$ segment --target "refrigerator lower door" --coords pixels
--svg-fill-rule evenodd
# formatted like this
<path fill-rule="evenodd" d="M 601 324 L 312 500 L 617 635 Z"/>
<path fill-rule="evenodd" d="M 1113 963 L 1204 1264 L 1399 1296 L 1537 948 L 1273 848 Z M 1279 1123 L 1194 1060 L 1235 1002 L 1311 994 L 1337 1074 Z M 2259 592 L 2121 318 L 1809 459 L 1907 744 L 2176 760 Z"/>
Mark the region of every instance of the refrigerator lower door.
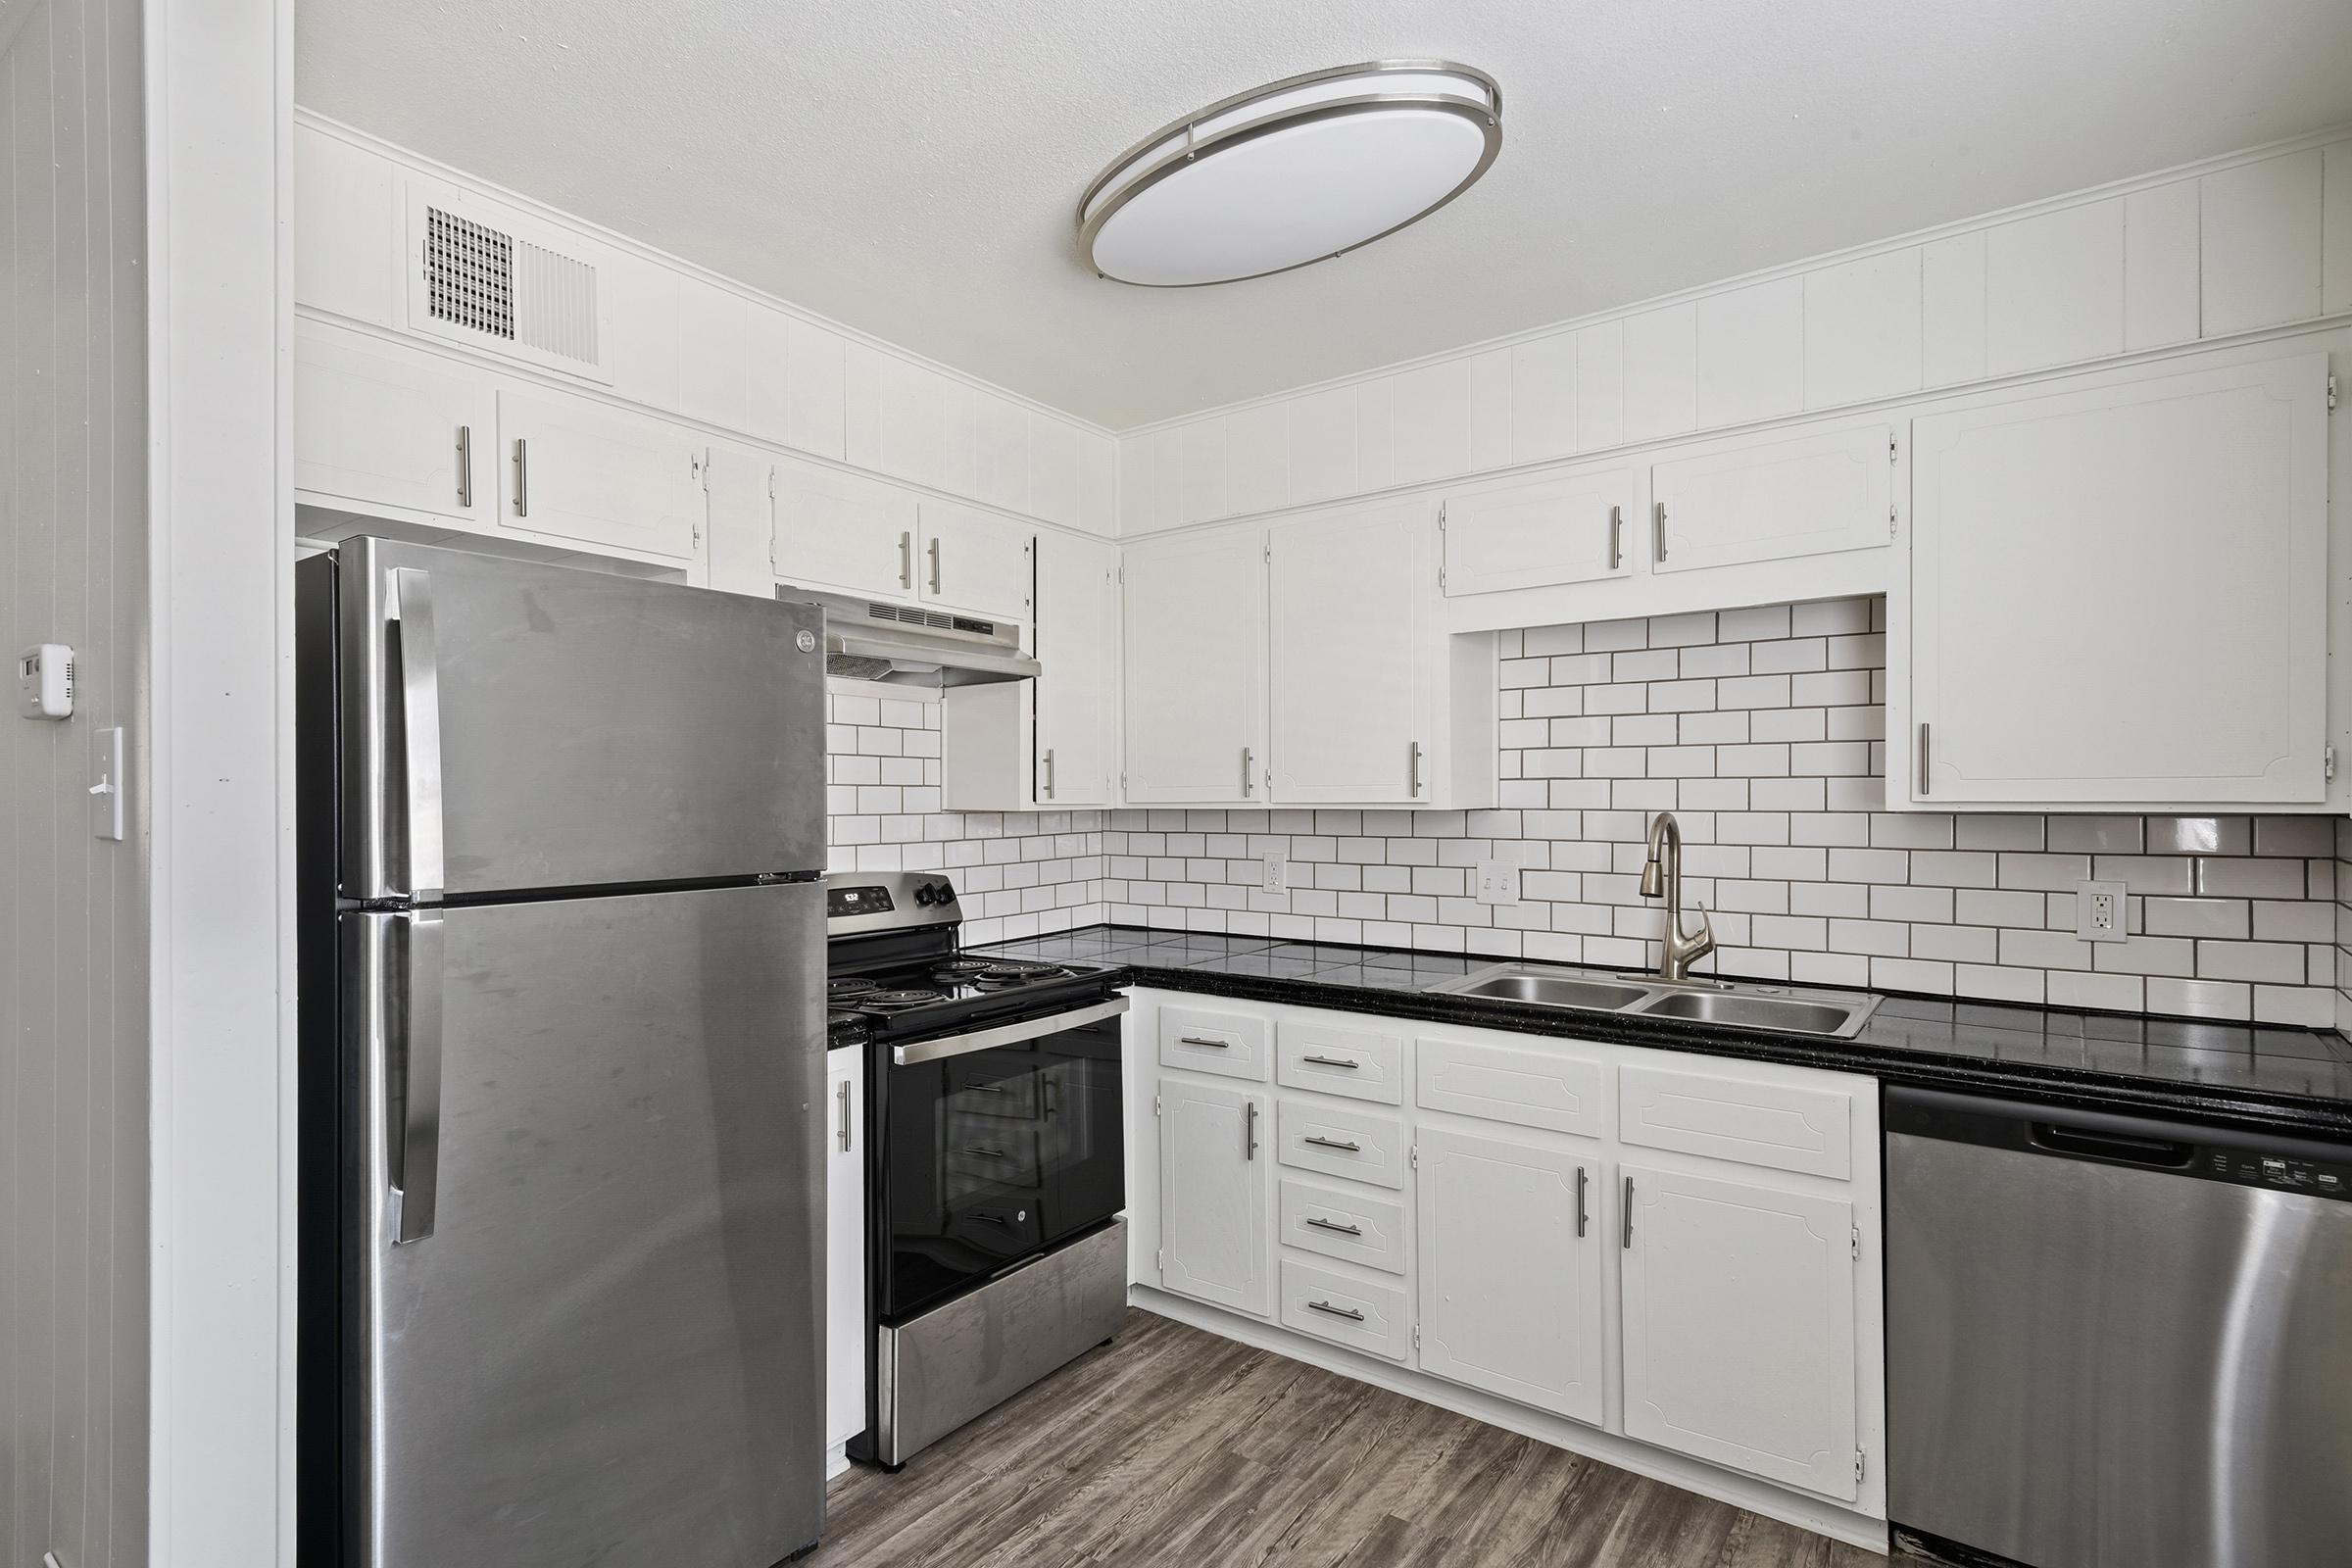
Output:
<path fill-rule="evenodd" d="M 340 546 L 334 584 L 343 793 L 342 894 L 357 902 L 497 896 L 506 893 L 730 879 L 820 868 L 826 863 L 822 612 L 813 607 L 367 537 Z"/>
<path fill-rule="evenodd" d="M 813 883 L 344 916 L 345 1285 L 346 1557 L 352 1568 L 576 1568 L 585 1564 L 766 1568 L 816 1540 L 822 1521 L 822 894 Z"/>

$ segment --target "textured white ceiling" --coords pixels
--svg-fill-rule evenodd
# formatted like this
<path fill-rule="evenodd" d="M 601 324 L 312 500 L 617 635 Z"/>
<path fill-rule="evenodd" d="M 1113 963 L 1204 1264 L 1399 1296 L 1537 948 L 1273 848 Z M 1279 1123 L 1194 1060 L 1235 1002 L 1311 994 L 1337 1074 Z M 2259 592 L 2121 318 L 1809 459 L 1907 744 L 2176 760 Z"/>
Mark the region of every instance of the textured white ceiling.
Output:
<path fill-rule="evenodd" d="M 1123 0 L 298 0 L 298 99 L 305 105 L 1067 411 L 1118 428 L 1470 342 L 2352 119 L 2352 2 L 2328 0 L 1218 0 L 1145 5 Z M 1070 210 L 1103 161 L 1157 125 L 1235 90 L 1313 68 L 1404 54 L 1453 57 L 1497 74 L 1505 91 L 1504 151 L 1483 183 L 1434 218 L 1360 253 L 1279 277 L 1194 291 L 1144 291 L 1096 279 L 1075 256 Z"/>

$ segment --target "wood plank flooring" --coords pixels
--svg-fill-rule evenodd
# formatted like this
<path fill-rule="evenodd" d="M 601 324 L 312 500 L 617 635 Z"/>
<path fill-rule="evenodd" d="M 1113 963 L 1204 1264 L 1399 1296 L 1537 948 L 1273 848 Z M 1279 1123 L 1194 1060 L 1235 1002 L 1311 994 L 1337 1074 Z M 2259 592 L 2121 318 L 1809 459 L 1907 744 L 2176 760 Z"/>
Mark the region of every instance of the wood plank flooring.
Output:
<path fill-rule="evenodd" d="M 1545 1445 L 1134 1309 L 1115 1346 L 1091 1354 L 918 1456 L 897 1477 L 859 1466 L 832 1484 L 825 1542 L 807 1568 L 879 1568 L 925 1563 L 979 1568 L 1886 1568 L 1886 1558 Z"/>

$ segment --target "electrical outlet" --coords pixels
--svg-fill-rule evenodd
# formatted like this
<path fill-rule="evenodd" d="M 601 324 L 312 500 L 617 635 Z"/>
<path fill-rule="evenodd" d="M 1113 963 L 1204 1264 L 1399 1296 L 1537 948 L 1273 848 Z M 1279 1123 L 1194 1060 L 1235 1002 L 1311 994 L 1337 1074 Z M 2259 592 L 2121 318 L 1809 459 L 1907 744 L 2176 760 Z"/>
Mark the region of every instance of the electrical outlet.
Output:
<path fill-rule="evenodd" d="M 1476 869 L 1475 894 L 1477 904 L 1493 906 L 1515 906 L 1520 902 L 1519 865 L 1490 859 L 1478 862 Z"/>
<path fill-rule="evenodd" d="M 2077 886 L 2077 933 L 2082 939 L 2096 942 L 2126 942 L 2127 889 L 2125 883 L 2112 881 L 2082 881 Z"/>
<path fill-rule="evenodd" d="M 1279 892 L 1283 889 L 1285 873 L 1285 855 L 1279 851 L 1271 851 L 1262 855 L 1262 868 L 1261 889 L 1266 892 Z"/>

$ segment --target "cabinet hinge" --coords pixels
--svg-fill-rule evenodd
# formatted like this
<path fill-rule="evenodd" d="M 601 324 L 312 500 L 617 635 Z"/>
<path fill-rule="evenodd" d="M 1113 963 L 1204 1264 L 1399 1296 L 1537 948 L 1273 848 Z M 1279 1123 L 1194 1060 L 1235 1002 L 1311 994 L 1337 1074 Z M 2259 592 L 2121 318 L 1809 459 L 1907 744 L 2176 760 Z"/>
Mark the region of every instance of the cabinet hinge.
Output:
<path fill-rule="evenodd" d="M 1164 1272 L 1164 1250 L 1155 1250 L 1155 1267 Z"/>
<path fill-rule="evenodd" d="M 771 466 L 767 478 L 767 497 L 772 501 L 776 496 L 776 467 Z"/>
<path fill-rule="evenodd" d="M 1897 508 L 1890 504 L 1888 523 L 1889 538 L 1895 537 L 1897 530 Z"/>
<path fill-rule="evenodd" d="M 1858 1484 L 1863 1480 L 1865 1473 L 1865 1457 L 1862 1450 L 1856 1449 L 1854 1457 L 1854 1479 Z"/>
<path fill-rule="evenodd" d="M 1442 503 L 1438 518 L 1438 525 L 1442 531 L 1446 530 L 1447 523 L 1447 513 L 1448 507 L 1446 503 Z"/>
<path fill-rule="evenodd" d="M 1153 1097 L 1153 1108 L 1155 1117 L 1161 1115 L 1162 1111 L 1161 1098 L 1156 1093 Z"/>
<path fill-rule="evenodd" d="M 1446 571 L 1445 567 L 1441 565 L 1438 575 L 1440 588 L 1445 588 L 1446 581 Z"/>
<path fill-rule="evenodd" d="M 1262 557 L 1265 562 L 1271 563 L 1271 548 L 1270 539 L 1264 543 L 1262 550 Z"/>
<path fill-rule="evenodd" d="M 1414 1348 L 1418 1349 L 1421 1344 L 1421 1326 L 1416 1322 L 1411 1329 L 1411 1341 Z"/>
<path fill-rule="evenodd" d="M 1418 1149 L 1415 1145 L 1408 1151 L 1408 1157 L 1411 1168 L 1418 1169 Z"/>
<path fill-rule="evenodd" d="M 1888 444 L 1888 455 L 1890 466 L 1897 462 L 1897 444 L 1896 437 L 1890 433 Z"/>
<path fill-rule="evenodd" d="M 1850 1247 L 1851 1256 L 1856 1259 L 1860 1259 L 1862 1249 L 1862 1242 L 1860 1230 L 1856 1227 L 1851 1229 L 1850 1238 Z"/>
<path fill-rule="evenodd" d="M 2337 406 L 2337 376 L 2331 372 L 2327 379 L 2327 408 L 2332 412 Z"/>
<path fill-rule="evenodd" d="M 2336 749 L 2330 745 L 2324 748 L 2323 756 L 2324 777 L 2331 779 L 2336 775 Z"/>

